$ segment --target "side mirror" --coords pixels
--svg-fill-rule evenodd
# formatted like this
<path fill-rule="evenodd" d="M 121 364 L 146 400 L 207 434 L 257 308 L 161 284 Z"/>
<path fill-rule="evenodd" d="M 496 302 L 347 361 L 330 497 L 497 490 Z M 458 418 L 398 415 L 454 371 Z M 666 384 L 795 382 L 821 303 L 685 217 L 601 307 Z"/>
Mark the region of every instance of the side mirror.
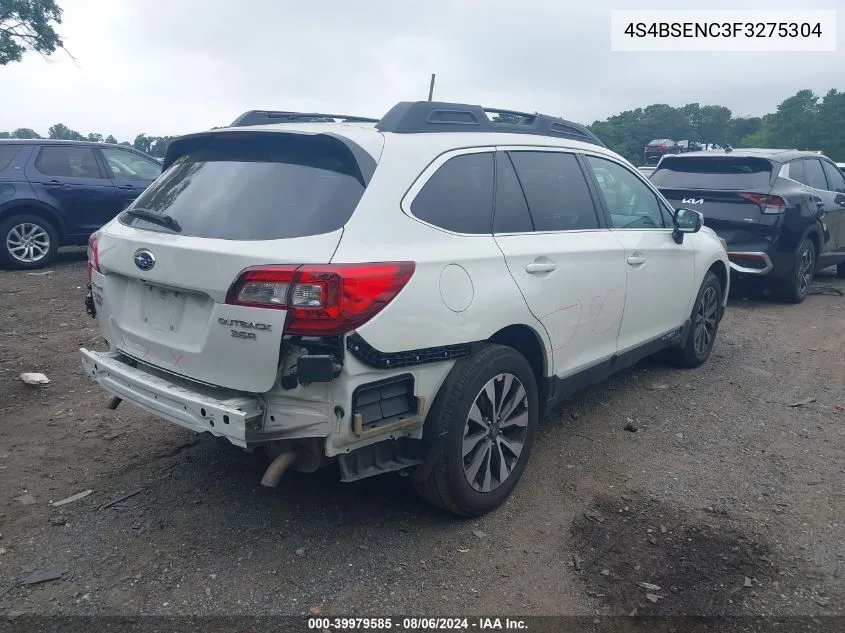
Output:
<path fill-rule="evenodd" d="M 673 218 L 674 228 L 672 235 L 674 240 L 677 244 L 682 244 L 685 233 L 694 233 L 699 232 L 703 225 L 703 215 L 696 211 L 684 208 L 680 208 L 676 210 Z"/>

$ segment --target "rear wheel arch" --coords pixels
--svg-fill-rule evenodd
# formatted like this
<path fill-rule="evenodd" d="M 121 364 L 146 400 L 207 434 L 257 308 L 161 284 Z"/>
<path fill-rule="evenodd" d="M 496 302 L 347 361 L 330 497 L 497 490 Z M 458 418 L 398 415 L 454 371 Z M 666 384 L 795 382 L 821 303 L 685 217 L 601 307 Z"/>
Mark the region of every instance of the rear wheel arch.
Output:
<path fill-rule="evenodd" d="M 486 340 L 489 342 L 510 347 L 525 357 L 532 369 L 538 385 L 544 384 L 545 378 L 552 373 L 548 371 L 547 350 L 539 334 L 529 326 L 521 324 L 516 324 L 502 328 Z"/>
<path fill-rule="evenodd" d="M 66 233 L 66 228 L 58 213 L 50 207 L 39 202 L 31 201 L 24 201 L 20 202 L 14 202 L 4 207 L 0 208 L 0 223 L 11 217 L 21 215 L 32 215 L 41 218 L 50 223 L 58 235 L 60 241 L 64 240 Z"/>
<path fill-rule="evenodd" d="M 709 267 L 708 272 L 712 272 L 716 276 L 720 283 L 723 295 L 722 300 L 725 297 L 728 290 L 728 283 L 729 273 L 727 267 L 721 260 L 717 260 Z"/>

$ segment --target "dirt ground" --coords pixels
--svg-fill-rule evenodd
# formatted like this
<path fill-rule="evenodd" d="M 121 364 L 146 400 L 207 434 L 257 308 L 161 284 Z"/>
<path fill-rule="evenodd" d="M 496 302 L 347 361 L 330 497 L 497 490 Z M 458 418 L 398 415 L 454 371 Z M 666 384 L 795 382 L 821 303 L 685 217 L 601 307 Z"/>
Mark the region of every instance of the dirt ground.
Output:
<path fill-rule="evenodd" d="M 0 614 L 303 614 L 316 605 L 326 614 L 451 614 L 845 615 L 845 298 L 824 288 L 845 289 L 845 283 L 828 274 L 817 281 L 818 292 L 796 307 L 764 300 L 733 300 L 721 327 L 712 360 L 696 371 L 677 371 L 649 361 L 567 401 L 544 423 L 525 476 L 510 500 L 499 511 L 478 520 L 459 520 L 429 507 L 415 496 L 407 478 L 393 475 L 342 485 L 334 468 L 314 475 L 289 474 L 275 490 L 260 488 L 261 465 L 256 458 L 204 436 L 195 436 L 127 406 L 106 410 L 107 396 L 85 377 L 79 365 L 78 347 L 93 344 L 99 332 L 83 308 L 85 265 L 80 256 L 68 256 L 44 273 L 0 272 Z M 22 371 L 44 372 L 53 382 L 39 389 L 19 380 Z M 22 584 L 32 572 L 53 569 L 62 577 L 37 584 Z M 92 494 L 59 508 L 47 504 L 87 490 Z M 101 506 L 140 489 L 123 502 Z"/>

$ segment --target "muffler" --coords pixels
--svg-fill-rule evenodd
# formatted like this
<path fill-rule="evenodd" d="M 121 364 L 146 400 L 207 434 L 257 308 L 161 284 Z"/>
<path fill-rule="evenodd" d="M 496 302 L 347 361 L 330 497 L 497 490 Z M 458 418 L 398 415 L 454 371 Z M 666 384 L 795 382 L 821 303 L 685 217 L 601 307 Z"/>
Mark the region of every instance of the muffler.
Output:
<path fill-rule="evenodd" d="M 297 456 L 295 452 L 284 452 L 278 455 L 267 468 L 262 478 L 261 485 L 267 487 L 277 487 L 282 475 L 296 462 Z"/>

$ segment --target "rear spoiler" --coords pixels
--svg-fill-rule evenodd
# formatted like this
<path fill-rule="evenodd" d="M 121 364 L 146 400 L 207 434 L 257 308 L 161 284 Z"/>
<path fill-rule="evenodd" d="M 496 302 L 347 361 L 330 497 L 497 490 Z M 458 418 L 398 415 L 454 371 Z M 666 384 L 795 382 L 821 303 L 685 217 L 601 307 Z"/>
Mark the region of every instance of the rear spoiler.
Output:
<path fill-rule="evenodd" d="M 268 135 L 295 134 L 293 135 L 329 138 L 341 145 L 349 152 L 357 165 L 359 172 L 358 176 L 365 187 L 368 185 L 377 165 L 375 159 L 357 143 L 339 134 L 328 132 L 315 133 L 298 130 L 268 131 L 223 128 L 180 136 L 172 141 L 168 146 L 162 165 L 162 173 L 168 169 L 175 161 L 190 151 L 191 147 L 203 141 L 217 137 L 238 137 L 245 138 Z"/>

